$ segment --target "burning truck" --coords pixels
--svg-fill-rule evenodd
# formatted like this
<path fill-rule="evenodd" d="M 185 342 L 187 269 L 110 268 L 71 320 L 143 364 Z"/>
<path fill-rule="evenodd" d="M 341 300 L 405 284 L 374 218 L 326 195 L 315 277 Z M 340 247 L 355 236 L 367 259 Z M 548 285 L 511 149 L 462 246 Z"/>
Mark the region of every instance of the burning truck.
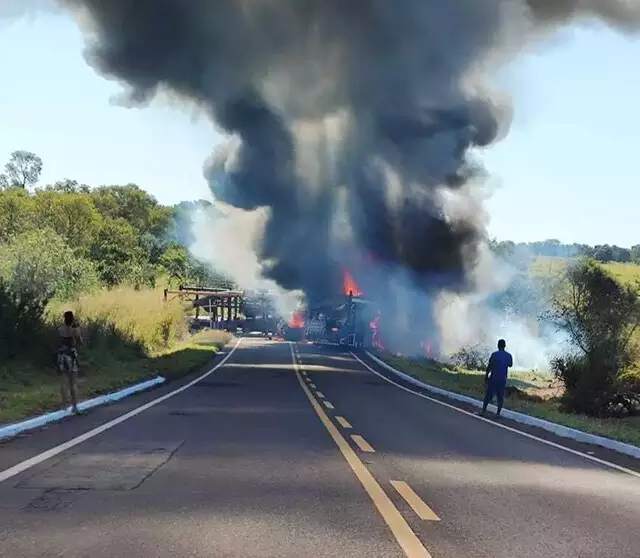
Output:
<path fill-rule="evenodd" d="M 308 304 L 306 308 L 296 310 L 287 321 L 281 323 L 280 333 L 284 339 L 294 341 L 305 339 L 312 342 L 330 344 L 356 346 L 371 346 L 372 330 L 370 325 L 377 311 L 372 303 L 363 298 L 361 290 L 349 272 L 344 271 L 343 292 L 333 297 L 312 304 Z"/>
<path fill-rule="evenodd" d="M 385 322 L 383 309 L 363 296 L 363 291 L 349 271 L 344 270 L 342 292 L 322 301 L 309 304 L 296 310 L 287 321 L 282 321 L 279 328 L 280 337 L 290 341 L 299 341 L 304 340 L 320 344 L 341 345 L 353 347 L 366 347 L 374 349 L 386 350 L 390 349 L 385 341 L 391 338 L 392 334 L 397 335 L 397 331 L 390 331 L 394 324 Z M 419 352 L 405 355 L 413 357 L 418 356 L 435 357 L 437 353 L 433 340 L 428 337 L 419 343 Z M 411 339 L 419 337 L 421 332 L 415 330 L 411 332 Z M 411 343 L 412 348 L 418 345 Z M 415 327 L 419 327 L 417 320 Z"/>

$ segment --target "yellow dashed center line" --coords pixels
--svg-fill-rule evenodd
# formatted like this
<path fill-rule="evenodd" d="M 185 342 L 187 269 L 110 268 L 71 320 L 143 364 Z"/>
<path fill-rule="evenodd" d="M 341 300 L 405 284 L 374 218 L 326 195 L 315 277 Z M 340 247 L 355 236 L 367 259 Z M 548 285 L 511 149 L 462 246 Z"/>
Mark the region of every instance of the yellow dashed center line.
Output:
<path fill-rule="evenodd" d="M 404 552 L 408 558 L 433 558 L 416 535 L 411 529 L 407 522 L 387 494 L 369 471 L 349 444 L 329 418 L 304 382 L 298 371 L 294 361 L 298 381 L 319 418 L 340 450 L 343 456 L 366 491 Z"/>
<path fill-rule="evenodd" d="M 341 416 L 337 416 L 335 417 L 338 423 L 345 429 L 351 429 L 352 425 L 343 417 Z"/>
<path fill-rule="evenodd" d="M 351 435 L 352 440 L 355 442 L 362 451 L 372 453 L 376 451 L 373 448 L 362 436 L 358 435 Z"/>
<path fill-rule="evenodd" d="M 440 521 L 440 519 L 435 513 L 413 490 L 405 481 L 391 481 L 392 485 L 396 490 L 404 499 L 414 511 L 420 519 L 430 521 Z"/>

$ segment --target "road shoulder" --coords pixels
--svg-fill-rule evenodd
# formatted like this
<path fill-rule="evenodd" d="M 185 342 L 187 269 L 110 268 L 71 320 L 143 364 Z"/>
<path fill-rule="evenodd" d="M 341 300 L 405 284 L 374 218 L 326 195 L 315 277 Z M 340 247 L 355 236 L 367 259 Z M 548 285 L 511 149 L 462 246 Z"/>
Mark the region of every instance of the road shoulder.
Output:
<path fill-rule="evenodd" d="M 35 429 L 24 432 L 12 438 L 0 441 L 0 471 L 4 471 L 51 448 L 67 442 L 93 429 L 181 388 L 212 369 L 234 349 L 237 340 L 233 340 L 214 356 L 212 360 L 192 373 L 179 379 L 159 384 L 145 391 L 136 393 L 112 403 L 108 403 L 92 409 L 81 416 L 70 416 Z"/>
<path fill-rule="evenodd" d="M 491 414 L 485 419 L 478 416 L 478 408 L 471 404 L 452 399 L 421 386 L 417 383 L 407 381 L 402 376 L 395 373 L 385 366 L 379 364 L 365 352 L 358 352 L 353 354 L 360 359 L 377 374 L 394 383 L 408 391 L 463 411 L 473 416 L 479 420 L 487 420 L 499 427 L 505 427 L 509 429 L 556 445 L 592 458 L 610 463 L 618 467 L 640 474 L 640 459 L 599 446 L 580 442 L 569 438 L 558 436 L 544 429 L 518 422 L 504 417 L 500 419 L 491 418 Z"/>

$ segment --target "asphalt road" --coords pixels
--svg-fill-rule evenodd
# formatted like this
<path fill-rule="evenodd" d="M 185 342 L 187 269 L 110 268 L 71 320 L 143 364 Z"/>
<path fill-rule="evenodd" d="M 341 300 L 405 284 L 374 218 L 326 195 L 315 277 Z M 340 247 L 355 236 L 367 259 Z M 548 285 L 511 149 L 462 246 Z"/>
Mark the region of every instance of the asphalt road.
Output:
<path fill-rule="evenodd" d="M 373 373 L 351 355 L 309 345 L 245 339 L 223 364 L 196 384 L 173 384 L 0 445 L 0 556 L 7 557 L 278 557 L 491 557 L 640 558 L 640 478 L 540 442 L 397 388 Z"/>

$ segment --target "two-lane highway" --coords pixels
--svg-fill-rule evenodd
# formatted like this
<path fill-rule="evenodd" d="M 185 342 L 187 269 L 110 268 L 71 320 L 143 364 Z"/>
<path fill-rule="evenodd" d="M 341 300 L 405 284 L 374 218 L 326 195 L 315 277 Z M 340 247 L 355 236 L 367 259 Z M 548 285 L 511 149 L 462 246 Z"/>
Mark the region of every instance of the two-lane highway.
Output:
<path fill-rule="evenodd" d="M 422 398 L 397 387 L 372 372 L 374 363 L 330 350 L 301 344 L 297 359 L 308 380 L 323 397 L 331 402 L 335 422 L 346 420 L 350 427 L 347 432 L 356 433 L 366 441 L 370 451 L 361 453 L 369 469 L 396 502 L 414 531 L 433 556 L 461 557 L 556 556 L 569 557 L 640 556 L 640 478 L 594 462 L 586 458 L 531 439 L 464 412 Z"/>
<path fill-rule="evenodd" d="M 297 557 L 303 556 L 368 557 L 597 557 L 640 558 L 640 478 L 544 444 L 399 389 L 374 373 L 374 364 L 334 350 L 307 345 L 246 339 L 206 378 L 146 394 L 0 446 L 0 557 L 127 557 L 136 556 Z"/>

